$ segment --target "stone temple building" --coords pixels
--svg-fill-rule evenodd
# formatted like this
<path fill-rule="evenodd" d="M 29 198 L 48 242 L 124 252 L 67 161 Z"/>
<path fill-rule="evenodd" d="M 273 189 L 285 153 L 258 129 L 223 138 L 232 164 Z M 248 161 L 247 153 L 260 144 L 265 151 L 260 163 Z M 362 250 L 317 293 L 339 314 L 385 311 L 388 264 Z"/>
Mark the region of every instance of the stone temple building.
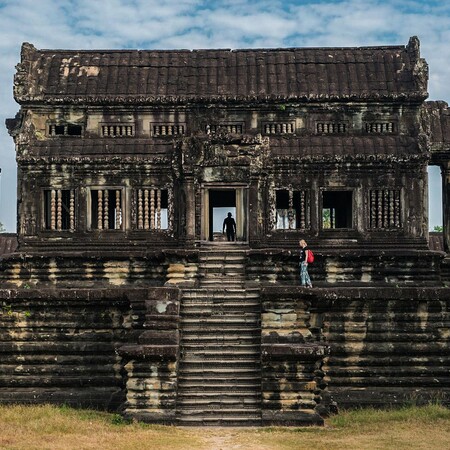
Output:
<path fill-rule="evenodd" d="M 338 407 L 383 406 L 435 399 L 450 403 L 450 263 L 447 254 L 450 242 L 450 113 L 445 102 L 427 102 L 428 66 L 420 56 L 418 38 L 412 37 L 407 45 L 381 47 L 171 51 L 86 51 L 40 50 L 25 42 L 14 81 L 14 96 L 21 110 L 6 124 L 16 146 L 18 170 L 18 249 L 4 255 L 1 262 L 0 402 L 51 402 L 118 410 L 130 417 L 150 422 L 223 425 L 318 424 Z M 428 247 L 427 166 L 440 165 L 443 179 L 444 252 Z M 317 257 L 309 269 L 315 287 L 309 290 L 298 285 L 298 240 L 304 238 Z M 223 220 L 230 211 L 236 221 L 236 242 L 228 242 L 222 233 Z"/>

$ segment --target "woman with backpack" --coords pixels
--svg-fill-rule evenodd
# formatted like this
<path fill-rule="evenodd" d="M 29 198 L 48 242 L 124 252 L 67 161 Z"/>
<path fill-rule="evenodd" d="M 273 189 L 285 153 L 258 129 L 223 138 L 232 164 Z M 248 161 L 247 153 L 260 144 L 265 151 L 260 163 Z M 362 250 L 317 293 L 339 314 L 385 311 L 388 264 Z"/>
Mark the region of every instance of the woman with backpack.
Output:
<path fill-rule="evenodd" d="M 311 289 L 312 285 L 308 272 L 308 262 L 312 262 L 313 258 L 312 250 L 309 250 L 306 241 L 302 239 L 299 241 L 300 249 L 300 259 L 299 263 L 300 267 L 300 284 Z"/>

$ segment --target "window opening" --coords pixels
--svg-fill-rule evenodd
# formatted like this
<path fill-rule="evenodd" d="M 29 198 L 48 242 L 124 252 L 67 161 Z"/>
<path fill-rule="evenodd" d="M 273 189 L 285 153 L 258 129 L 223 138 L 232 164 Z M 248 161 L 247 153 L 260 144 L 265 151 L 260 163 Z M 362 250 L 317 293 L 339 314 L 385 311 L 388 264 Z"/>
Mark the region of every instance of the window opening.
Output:
<path fill-rule="evenodd" d="M 183 125 L 161 124 L 158 124 L 153 126 L 153 136 L 159 137 L 166 136 L 179 135 L 183 135 L 185 132 L 185 126 Z"/>
<path fill-rule="evenodd" d="M 114 125 L 102 125 L 101 129 L 102 131 L 102 136 L 113 137 L 133 136 L 134 134 L 134 129 L 133 125 L 128 125 L 116 124 Z"/>
<path fill-rule="evenodd" d="M 222 131 L 226 132 L 230 134 L 242 134 L 243 132 L 243 125 L 241 124 L 222 124 L 218 125 L 207 125 L 205 130 L 207 134 L 215 134 Z"/>
<path fill-rule="evenodd" d="M 386 229 L 399 228 L 401 224 L 400 195 L 400 190 L 382 189 L 370 190 L 370 229 Z"/>
<path fill-rule="evenodd" d="M 91 190 L 91 229 L 106 230 L 117 230 L 122 228 L 123 219 L 122 204 L 122 191 L 119 189 L 106 189 Z"/>
<path fill-rule="evenodd" d="M 81 136 L 83 128 L 81 125 L 71 124 L 50 124 L 48 132 L 49 136 Z"/>
<path fill-rule="evenodd" d="M 295 128 L 294 123 L 278 123 L 272 122 L 274 123 L 267 123 L 263 124 L 263 133 L 266 134 L 287 134 L 294 133 Z"/>
<path fill-rule="evenodd" d="M 365 128 L 367 133 L 393 133 L 394 131 L 394 123 L 392 122 L 371 122 L 365 124 Z"/>
<path fill-rule="evenodd" d="M 342 134 L 347 132 L 347 124 L 345 123 L 327 122 L 316 123 L 316 132 L 319 134 Z"/>
<path fill-rule="evenodd" d="M 281 229 L 285 230 L 294 229 L 304 229 L 309 228 L 309 213 L 308 215 L 309 204 L 307 192 L 303 190 L 297 191 L 290 189 L 278 189 L 275 191 L 276 215 L 275 225 L 276 229 Z"/>
<path fill-rule="evenodd" d="M 137 228 L 140 230 L 163 230 L 168 229 L 168 190 L 155 188 L 137 189 Z"/>
<path fill-rule="evenodd" d="M 322 229 L 329 229 L 352 228 L 352 191 L 324 191 L 322 194 Z"/>
<path fill-rule="evenodd" d="M 75 230 L 75 190 L 57 189 L 48 190 L 44 190 L 44 229 L 55 231 L 68 230 Z"/>

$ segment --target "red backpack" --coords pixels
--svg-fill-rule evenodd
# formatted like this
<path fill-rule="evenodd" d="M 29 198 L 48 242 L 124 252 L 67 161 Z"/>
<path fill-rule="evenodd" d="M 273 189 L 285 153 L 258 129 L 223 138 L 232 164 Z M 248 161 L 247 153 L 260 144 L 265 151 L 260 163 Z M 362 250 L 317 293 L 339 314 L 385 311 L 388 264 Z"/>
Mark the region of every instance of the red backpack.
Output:
<path fill-rule="evenodd" d="M 309 264 L 313 263 L 314 261 L 314 255 L 312 251 L 310 250 L 308 250 L 308 254 L 307 261 L 305 261 Z"/>

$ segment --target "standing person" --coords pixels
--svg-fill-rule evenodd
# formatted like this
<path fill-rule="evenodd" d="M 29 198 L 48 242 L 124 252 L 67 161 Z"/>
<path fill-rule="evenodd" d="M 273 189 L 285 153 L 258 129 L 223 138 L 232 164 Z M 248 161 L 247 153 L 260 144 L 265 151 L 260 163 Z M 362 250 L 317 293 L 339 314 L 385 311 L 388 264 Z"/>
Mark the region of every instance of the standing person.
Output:
<path fill-rule="evenodd" d="M 299 241 L 300 249 L 300 263 L 299 261 L 300 269 L 300 284 L 311 289 L 312 285 L 308 272 L 308 262 L 309 250 L 306 241 L 302 239 Z"/>
<path fill-rule="evenodd" d="M 235 239 L 236 227 L 236 223 L 230 211 L 227 215 L 227 218 L 224 219 L 223 226 L 223 232 L 224 232 L 226 228 L 226 232 L 228 241 L 234 241 Z"/>

